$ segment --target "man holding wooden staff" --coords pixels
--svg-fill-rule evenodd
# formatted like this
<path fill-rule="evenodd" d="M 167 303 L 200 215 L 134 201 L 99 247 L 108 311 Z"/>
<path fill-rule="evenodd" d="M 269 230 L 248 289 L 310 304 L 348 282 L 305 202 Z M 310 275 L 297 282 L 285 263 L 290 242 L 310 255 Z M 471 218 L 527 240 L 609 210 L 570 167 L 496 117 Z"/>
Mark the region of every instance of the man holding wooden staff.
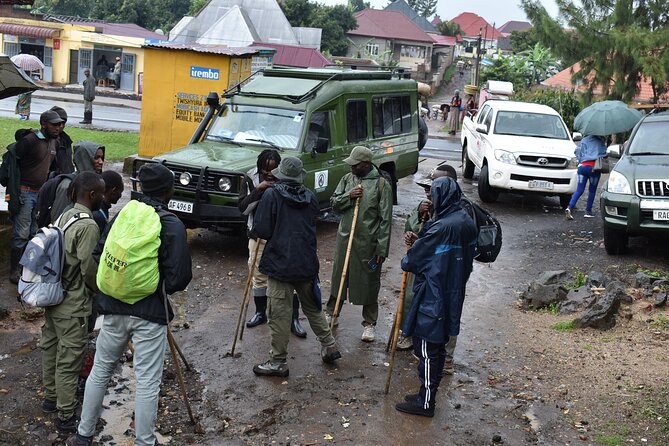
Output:
<path fill-rule="evenodd" d="M 458 336 L 465 293 L 465 286 L 472 269 L 478 232 L 475 224 L 466 212 L 460 207 L 461 191 L 456 182 L 448 177 L 440 177 L 432 183 L 431 192 L 434 215 L 425 225 L 419 237 L 413 244 L 401 262 L 402 269 L 416 275 L 413 288 L 414 296 L 411 307 L 402 327 L 403 334 L 413 337 L 414 354 L 419 358 L 418 370 L 421 386 L 419 393 L 405 396 L 405 402 L 396 405 L 396 409 L 401 412 L 430 417 L 434 416 L 435 398 L 441 379 L 445 358 L 445 346 L 451 336 Z"/>
<path fill-rule="evenodd" d="M 347 296 L 353 305 L 362 305 L 363 327 L 362 342 L 373 342 L 375 338 L 375 327 L 378 317 L 378 295 L 380 288 L 380 267 L 388 255 L 390 239 L 393 200 L 392 187 L 382 176 L 377 167 L 372 164 L 373 151 L 363 146 L 356 146 L 344 161 L 351 166 L 351 172 L 341 179 L 331 199 L 332 208 L 343 215 L 338 228 L 336 253 L 334 257 L 330 296 L 326 308 L 326 316 L 329 322 L 338 315 Z M 357 223 L 353 224 L 354 210 L 359 199 Z M 353 240 L 348 257 L 349 238 L 352 232 Z M 344 265 L 347 256 L 350 264 Z M 335 318 L 334 325 L 338 324 Z"/>

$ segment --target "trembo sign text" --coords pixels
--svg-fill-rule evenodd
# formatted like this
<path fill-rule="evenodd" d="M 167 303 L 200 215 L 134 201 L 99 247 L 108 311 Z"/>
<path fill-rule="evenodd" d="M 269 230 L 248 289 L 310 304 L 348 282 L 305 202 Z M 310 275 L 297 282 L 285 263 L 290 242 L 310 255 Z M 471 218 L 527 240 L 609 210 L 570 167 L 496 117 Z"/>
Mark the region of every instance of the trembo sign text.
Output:
<path fill-rule="evenodd" d="M 201 79 L 216 80 L 220 80 L 220 71 L 217 69 L 194 66 L 190 66 L 190 77 L 195 78 Z"/>

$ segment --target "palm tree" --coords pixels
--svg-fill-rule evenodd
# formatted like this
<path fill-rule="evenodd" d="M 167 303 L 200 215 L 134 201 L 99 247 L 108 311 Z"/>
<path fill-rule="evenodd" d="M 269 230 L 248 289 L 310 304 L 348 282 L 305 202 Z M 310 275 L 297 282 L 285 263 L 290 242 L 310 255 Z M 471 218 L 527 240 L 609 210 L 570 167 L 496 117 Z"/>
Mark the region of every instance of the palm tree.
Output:
<path fill-rule="evenodd" d="M 560 71 L 560 63 L 551 52 L 550 50 L 539 43 L 536 43 L 532 49 L 521 52 L 519 56 L 524 59 L 527 71 L 526 75 L 529 85 L 537 84 Z"/>

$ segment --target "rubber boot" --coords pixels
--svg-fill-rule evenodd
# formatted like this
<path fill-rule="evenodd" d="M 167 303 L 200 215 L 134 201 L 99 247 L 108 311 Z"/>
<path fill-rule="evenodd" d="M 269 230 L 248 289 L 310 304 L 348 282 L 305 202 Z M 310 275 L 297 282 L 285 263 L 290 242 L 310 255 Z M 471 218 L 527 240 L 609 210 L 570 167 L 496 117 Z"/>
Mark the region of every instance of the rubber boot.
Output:
<path fill-rule="evenodd" d="M 85 111 L 83 121 L 80 121 L 80 124 L 91 124 L 92 122 L 92 110 L 91 112 Z"/>
<path fill-rule="evenodd" d="M 12 284 L 18 284 L 21 273 L 21 267 L 19 263 L 20 259 L 22 255 L 22 250 L 14 248 L 12 248 L 10 252 L 10 275 L 9 279 Z"/>
<path fill-rule="evenodd" d="M 267 299 L 266 294 L 262 296 L 254 296 L 254 301 L 256 309 L 255 313 L 249 320 L 246 324 L 247 327 L 250 328 L 266 323 L 268 321 L 266 313 L 267 305 Z"/>
<path fill-rule="evenodd" d="M 301 325 L 299 319 L 299 301 L 298 297 L 295 293 L 293 296 L 293 308 L 291 328 L 291 332 L 296 336 L 302 338 L 306 338 L 307 334 Z"/>

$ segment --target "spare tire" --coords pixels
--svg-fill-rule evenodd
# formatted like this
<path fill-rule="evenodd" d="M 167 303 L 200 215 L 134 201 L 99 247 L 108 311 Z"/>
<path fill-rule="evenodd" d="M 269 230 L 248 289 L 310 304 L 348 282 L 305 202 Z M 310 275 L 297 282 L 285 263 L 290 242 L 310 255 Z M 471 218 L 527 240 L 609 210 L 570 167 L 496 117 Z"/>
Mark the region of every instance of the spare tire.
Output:
<path fill-rule="evenodd" d="M 418 149 L 421 150 L 426 145 L 428 138 L 428 127 L 424 117 L 419 117 L 419 130 Z"/>

